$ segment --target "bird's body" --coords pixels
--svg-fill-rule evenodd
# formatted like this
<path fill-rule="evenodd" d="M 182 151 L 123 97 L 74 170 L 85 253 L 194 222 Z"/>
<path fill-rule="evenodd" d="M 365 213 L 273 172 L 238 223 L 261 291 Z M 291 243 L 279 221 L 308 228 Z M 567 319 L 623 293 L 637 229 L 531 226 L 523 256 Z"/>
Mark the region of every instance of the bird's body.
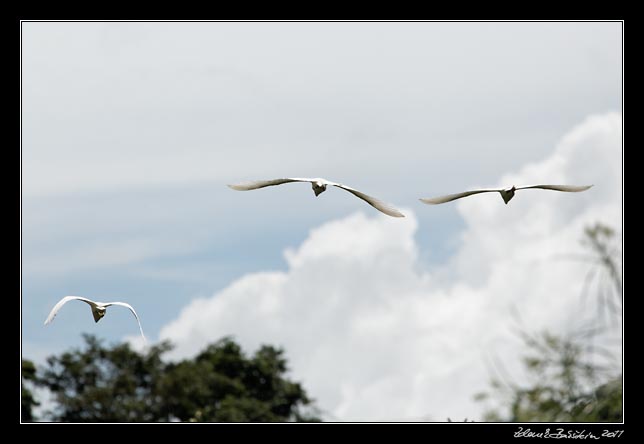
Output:
<path fill-rule="evenodd" d="M 491 192 L 499 192 L 506 205 L 513 198 L 517 190 L 526 189 L 542 189 L 569 192 L 580 192 L 589 189 L 592 185 L 583 186 L 565 185 L 528 185 L 518 187 L 514 186 L 507 188 L 495 188 L 474 190 L 442 196 L 434 198 L 423 198 L 419 199 L 424 203 L 429 204 L 439 204 L 448 202 L 465 197 L 476 194 Z"/>
<path fill-rule="evenodd" d="M 312 184 L 312 188 L 316 196 L 326 191 L 328 186 L 334 186 L 345 190 L 355 195 L 383 213 L 393 217 L 404 217 L 403 214 L 391 205 L 373 197 L 365 194 L 345 185 L 329 181 L 322 178 L 285 178 L 281 179 L 266 180 L 246 182 L 232 185 L 227 185 L 231 188 L 240 191 L 245 191 L 293 182 L 308 182 Z"/>
<path fill-rule="evenodd" d="M 122 306 L 127 308 L 132 312 L 136 319 L 139 326 L 140 332 L 144 340 L 146 339 L 141 326 L 139 318 L 132 306 L 123 302 L 96 302 L 80 296 L 65 296 L 53 307 L 44 323 L 46 325 L 52 322 L 58 312 L 64 304 L 71 300 L 79 300 L 85 302 L 90 306 L 94 320 L 97 322 L 104 317 L 107 309 L 107 307 L 114 305 Z"/>
<path fill-rule="evenodd" d="M 312 188 L 314 192 L 316 197 L 318 196 L 326 190 L 327 185 L 331 184 L 321 179 L 315 179 L 312 183 Z"/>
<path fill-rule="evenodd" d="M 507 205 L 510 200 L 514 197 L 516 189 L 513 185 L 512 187 L 502 190 L 499 191 L 504 202 Z"/>

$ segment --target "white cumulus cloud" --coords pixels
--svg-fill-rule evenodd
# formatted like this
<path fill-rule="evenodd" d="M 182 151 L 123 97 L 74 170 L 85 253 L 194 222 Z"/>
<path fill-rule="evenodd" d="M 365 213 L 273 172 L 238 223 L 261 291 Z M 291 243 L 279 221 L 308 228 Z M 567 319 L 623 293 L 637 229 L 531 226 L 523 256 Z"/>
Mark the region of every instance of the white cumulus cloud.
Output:
<path fill-rule="evenodd" d="M 510 308 L 517 307 L 531 331 L 546 328 L 560 333 L 591 311 L 591 307 L 579 307 L 579 296 L 588 264 L 556 258 L 583 250 L 579 242 L 584 227 L 599 221 L 620 229 L 622 222 L 622 119 L 619 113 L 592 116 L 566 134 L 548 157 L 506 175 L 497 183 L 480 184 L 464 182 L 463 187 L 542 183 L 594 184 L 588 192 L 573 194 L 539 190 L 521 190 L 507 206 L 498 195 L 480 195 L 438 207 L 419 205 L 418 211 L 447 211 L 452 204 L 466 221 L 457 253 L 439 268 L 425 268 L 419 261 L 420 246 L 414 237 L 417 230 L 431 230 L 432 226 L 419 226 L 413 210 L 405 209 L 406 219 L 395 219 L 373 213 L 358 213 L 315 227 L 298 247 L 285 249 L 286 270 L 246 274 L 212 296 L 192 301 L 158 336 L 176 343 L 173 358 L 190 356 L 224 335 L 233 335 L 249 352 L 263 343 L 284 346 L 294 379 L 301 381 L 330 419 L 355 420 L 480 419 L 482 406 L 471 398 L 475 393 L 487 389 L 490 376 L 484 357 L 498 355 L 514 375 L 520 374 L 521 344 L 510 330 L 514 325 Z M 436 190 L 438 194 L 461 190 Z"/>

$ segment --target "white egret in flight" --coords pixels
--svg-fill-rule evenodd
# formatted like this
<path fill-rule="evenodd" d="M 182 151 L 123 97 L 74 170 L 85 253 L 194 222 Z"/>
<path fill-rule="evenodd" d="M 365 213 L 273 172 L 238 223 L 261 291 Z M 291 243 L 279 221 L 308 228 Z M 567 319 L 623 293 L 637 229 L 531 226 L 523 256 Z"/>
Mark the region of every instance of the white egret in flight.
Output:
<path fill-rule="evenodd" d="M 517 187 L 513 186 L 509 188 L 495 189 L 481 189 L 468 191 L 432 198 L 423 198 L 419 199 L 424 203 L 429 204 L 441 204 L 472 195 L 481 193 L 494 192 L 499 192 L 501 196 L 506 204 L 514 197 L 515 191 L 525 189 L 542 189 L 569 192 L 580 192 L 589 189 L 592 185 L 579 186 L 569 185 L 530 185 Z"/>
<path fill-rule="evenodd" d="M 143 332 L 139 318 L 132 306 L 123 302 L 96 302 L 83 297 L 75 296 L 65 296 L 54 306 L 44 323 L 46 325 L 50 323 L 64 304 L 71 300 L 80 300 L 90 305 L 95 322 L 97 322 L 105 315 L 107 307 L 114 305 L 122 306 L 127 308 L 132 312 L 138 323 L 141 335 L 146 343 L 147 341 Z"/>
<path fill-rule="evenodd" d="M 245 191 L 292 182 L 308 182 L 312 184 L 312 188 L 316 196 L 317 196 L 326 190 L 327 186 L 334 186 L 346 190 L 369 204 L 380 211 L 392 217 L 404 217 L 403 214 L 391 205 L 380 200 L 365 194 L 345 185 L 333 182 L 320 178 L 283 178 L 281 179 L 267 180 L 246 182 L 232 185 L 228 185 L 230 188 L 241 191 Z"/>

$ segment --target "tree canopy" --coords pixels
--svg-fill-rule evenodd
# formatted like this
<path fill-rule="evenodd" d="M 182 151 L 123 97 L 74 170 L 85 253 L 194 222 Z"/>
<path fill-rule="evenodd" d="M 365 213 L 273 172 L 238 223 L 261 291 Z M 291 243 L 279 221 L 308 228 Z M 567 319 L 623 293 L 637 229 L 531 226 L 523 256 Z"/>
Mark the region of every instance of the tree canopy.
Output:
<path fill-rule="evenodd" d="M 25 422 L 30 422 L 34 420 L 33 415 L 33 407 L 40 405 L 36 400 L 31 390 L 27 385 L 33 385 L 36 380 L 36 366 L 30 361 L 22 358 L 21 367 L 22 372 L 21 387 L 21 419 Z"/>
<path fill-rule="evenodd" d="M 46 367 L 38 378 L 38 384 L 47 388 L 54 396 L 56 407 L 48 413 L 50 420 L 68 422 L 149 422 L 172 421 L 209 422 L 248 422 L 318 421 L 312 401 L 301 385 L 286 378 L 287 363 L 283 350 L 265 344 L 248 358 L 239 345 L 228 337 L 208 346 L 194 358 L 168 363 L 161 357 L 173 347 L 167 342 L 152 346 L 143 353 L 133 350 L 127 343 L 106 347 L 92 335 L 84 335 L 84 348 L 65 352 L 48 358 Z"/>

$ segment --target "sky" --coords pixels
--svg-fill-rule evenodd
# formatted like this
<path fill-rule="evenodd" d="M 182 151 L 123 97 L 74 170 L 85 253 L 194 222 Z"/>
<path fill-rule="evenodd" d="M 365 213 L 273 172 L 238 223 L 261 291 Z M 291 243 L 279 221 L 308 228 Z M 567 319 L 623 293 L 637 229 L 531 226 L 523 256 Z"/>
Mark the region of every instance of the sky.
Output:
<path fill-rule="evenodd" d="M 131 302 L 150 341 L 169 339 L 176 345 L 169 359 L 188 357 L 225 335 L 235 337 L 249 354 L 261 344 L 284 346 L 292 378 L 300 381 L 328 420 L 356 421 L 480 419 L 484 406 L 472 397 L 489 386 L 489 357 L 498 357 L 521 380 L 521 345 L 512 331 L 514 309 L 531 328 L 564 332 L 595 309 L 578 297 L 589 265 L 560 257 L 585 251 L 580 243 L 584 227 L 601 221 L 620 232 L 623 224 L 622 75 L 622 23 L 458 22 L 245 22 L 23 22 L 22 36 L 22 356 L 41 363 L 48 356 L 82 344 L 82 333 L 92 333 L 112 344 L 126 339 L 139 348 L 136 323 L 129 312 L 115 307 L 97 324 L 84 303 L 68 303 L 49 326 L 42 325 L 51 307 L 65 295 Z M 347 192 L 333 188 L 315 198 L 309 185 L 296 183 L 246 192 L 232 191 L 225 184 L 278 177 L 323 177 L 352 187 L 398 206 L 406 218 L 389 218 Z M 577 194 L 523 190 L 506 206 L 498 195 L 485 194 L 437 206 L 426 206 L 417 199 L 478 188 L 532 183 L 593 184 L 590 190 Z"/>

